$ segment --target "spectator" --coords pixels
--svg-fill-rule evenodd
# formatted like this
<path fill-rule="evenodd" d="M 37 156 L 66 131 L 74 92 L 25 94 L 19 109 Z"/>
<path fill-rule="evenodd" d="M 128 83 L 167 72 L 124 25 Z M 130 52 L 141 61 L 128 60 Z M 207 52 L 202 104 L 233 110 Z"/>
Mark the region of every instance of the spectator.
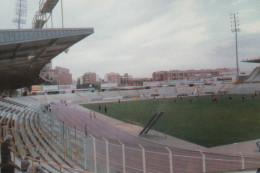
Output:
<path fill-rule="evenodd" d="M 260 173 L 260 168 L 258 168 L 256 173 Z"/>
<path fill-rule="evenodd" d="M 213 96 L 212 94 L 212 101 L 213 103 L 217 103 L 218 101 L 218 97 L 217 96 Z"/>
<path fill-rule="evenodd" d="M 87 136 L 87 124 L 85 124 L 85 136 Z"/>
<path fill-rule="evenodd" d="M 92 111 L 90 111 L 90 115 L 89 113 L 90 116 L 90 119 L 92 119 Z"/>
<path fill-rule="evenodd" d="M 11 155 L 9 147 L 11 147 L 12 136 L 8 135 L 7 136 L 1 146 L 1 164 L 2 162 L 1 169 L 1 173 L 14 173 L 15 169 L 15 165 L 16 164 L 12 163 L 11 159 Z"/>
<path fill-rule="evenodd" d="M 30 164 L 30 162 L 28 158 L 29 157 L 31 156 L 29 154 L 25 155 L 28 156 L 24 158 L 21 162 L 21 171 L 24 173 L 26 172 Z"/>
<path fill-rule="evenodd" d="M 105 109 L 105 113 L 107 113 L 107 108 L 105 104 L 105 108 L 103 109 Z"/>
<path fill-rule="evenodd" d="M 242 97 L 242 102 L 244 102 L 245 98 L 244 94 Z"/>
<path fill-rule="evenodd" d="M 260 141 L 259 139 L 256 143 L 256 145 L 259 151 L 260 151 Z"/>
<path fill-rule="evenodd" d="M 34 162 L 34 173 L 45 173 L 45 172 L 42 168 L 39 161 L 40 159 L 40 157 L 38 157 L 34 158 L 38 161 Z M 32 164 L 30 164 L 30 166 L 28 168 L 27 173 L 31 173 L 32 171 Z"/>

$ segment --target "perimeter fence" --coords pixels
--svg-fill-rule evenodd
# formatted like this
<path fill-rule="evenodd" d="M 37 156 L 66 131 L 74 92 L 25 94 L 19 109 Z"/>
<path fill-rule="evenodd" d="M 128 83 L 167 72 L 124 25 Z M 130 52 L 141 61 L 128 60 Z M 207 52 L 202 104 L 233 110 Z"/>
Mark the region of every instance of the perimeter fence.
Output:
<path fill-rule="evenodd" d="M 90 134 L 84 133 L 67 126 L 63 123 L 56 121 L 47 113 L 41 112 L 39 116 L 39 125 L 42 130 L 55 137 L 55 145 L 59 145 L 59 150 L 63 153 L 64 157 L 67 155 L 78 165 L 88 171 L 102 173 L 102 172 L 109 173 L 129 172 L 134 173 L 179 173 L 188 172 L 192 173 L 205 172 L 213 172 L 254 169 L 260 167 L 260 158 L 249 156 L 239 153 L 236 155 L 228 155 L 204 152 L 202 151 L 196 151 L 172 147 L 167 147 L 155 148 L 146 146 L 138 145 L 135 146 L 126 144 L 122 142 L 93 136 Z"/>

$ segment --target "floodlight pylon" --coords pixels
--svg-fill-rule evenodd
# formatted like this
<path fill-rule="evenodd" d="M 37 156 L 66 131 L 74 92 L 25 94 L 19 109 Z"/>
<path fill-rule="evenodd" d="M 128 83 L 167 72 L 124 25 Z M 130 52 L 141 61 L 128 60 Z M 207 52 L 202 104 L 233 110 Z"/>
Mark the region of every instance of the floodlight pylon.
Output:
<path fill-rule="evenodd" d="M 27 8 L 27 0 L 17 0 L 16 3 L 16 7 L 15 18 L 13 20 L 14 23 L 17 23 L 18 30 L 19 29 L 21 28 L 21 24 L 26 24 Z"/>
<path fill-rule="evenodd" d="M 231 26 L 231 30 L 232 34 L 234 31 L 235 35 L 235 39 L 236 55 L 236 71 L 237 69 L 236 76 L 236 81 L 240 80 L 239 79 L 239 72 L 238 57 L 238 49 L 237 36 L 237 32 L 241 31 L 240 30 L 239 25 L 239 21 L 238 12 L 236 13 L 230 13 L 230 20 Z"/>

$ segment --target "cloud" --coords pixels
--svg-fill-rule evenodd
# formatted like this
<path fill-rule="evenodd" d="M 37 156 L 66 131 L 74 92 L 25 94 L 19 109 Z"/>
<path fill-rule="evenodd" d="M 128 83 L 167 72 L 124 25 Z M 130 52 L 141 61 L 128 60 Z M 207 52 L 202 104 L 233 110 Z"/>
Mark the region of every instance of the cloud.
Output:
<path fill-rule="evenodd" d="M 187 0 L 166 0 L 162 1 L 156 0 L 113 0 L 109 1 L 103 0 L 95 1 L 97 0 L 68 0 L 63 2 L 64 8 L 64 21 L 65 27 L 94 27 L 95 33 L 71 47 L 68 54 L 63 53 L 54 59 L 53 64 L 70 68 L 74 78 L 78 77 L 86 72 L 91 71 L 95 72 L 102 77 L 109 72 L 116 72 L 123 74 L 127 72 L 135 77 L 151 76 L 153 71 L 179 69 L 193 69 L 227 67 L 234 67 L 234 35 L 230 32 L 229 13 L 238 11 L 241 23 L 241 31 L 239 34 L 239 53 L 240 57 L 254 58 L 260 55 L 259 48 L 259 37 L 260 27 L 259 12 L 258 8 L 260 4 L 258 0 L 247 1 L 243 0 L 220 1 L 212 0 L 203 1 Z M 1 28 L 9 27 L 16 28 L 12 23 L 13 13 L 14 1 L 0 1 L 1 12 L 0 12 Z M 30 28 L 33 16 L 38 8 L 38 0 L 28 0 L 28 8 L 27 27 Z M 61 16 L 60 3 L 55 8 L 53 15 L 54 27 L 61 27 Z"/>
<path fill-rule="evenodd" d="M 210 39 L 210 34 L 208 34 L 206 28 L 203 26 L 199 26 L 201 27 L 195 27 L 190 29 L 186 29 L 182 30 L 176 34 L 175 39 L 180 42 L 182 42 L 188 44 L 198 44 L 198 43 L 206 41 Z"/>
<path fill-rule="evenodd" d="M 253 34 L 260 33 L 260 21 L 254 21 L 256 22 L 246 24 L 241 26 L 241 30 L 242 30 L 250 34 Z"/>
<path fill-rule="evenodd" d="M 246 4 L 244 3 L 248 2 L 248 0 L 236 0 L 232 2 L 231 5 L 234 6 L 238 6 L 242 4 Z"/>

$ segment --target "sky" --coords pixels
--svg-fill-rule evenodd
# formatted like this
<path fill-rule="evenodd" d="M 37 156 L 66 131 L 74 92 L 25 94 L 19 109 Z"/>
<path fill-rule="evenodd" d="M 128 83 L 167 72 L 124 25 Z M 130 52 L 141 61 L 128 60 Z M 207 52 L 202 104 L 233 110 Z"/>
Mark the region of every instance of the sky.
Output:
<path fill-rule="evenodd" d="M 238 34 L 238 45 L 239 65 L 240 71 L 252 71 L 257 64 L 239 62 L 244 59 L 260 58 L 260 0 L 63 0 L 64 14 L 64 26 L 67 28 L 94 28 L 94 33 L 80 42 L 71 47 L 68 53 L 62 53 L 53 59 L 53 66 L 62 66 L 70 69 L 74 79 L 82 75 L 87 72 L 96 72 L 102 79 L 106 73 L 115 72 L 121 75 L 128 73 L 134 77 L 151 77 L 153 72 L 164 70 L 212 69 L 217 68 L 236 68 L 235 43 L 235 34 L 231 32 L 230 17 L 230 13 L 234 13 L 238 12 L 240 32 Z M 0 29 L 16 29 L 17 25 L 12 22 L 15 17 L 15 4 L 16 0 L 0 1 Z M 27 0 L 27 23 L 22 28 L 31 28 L 33 17 L 38 8 L 38 0 Z M 55 8 L 53 14 L 53 22 L 55 28 L 61 28 L 61 4 L 59 3 Z"/>

